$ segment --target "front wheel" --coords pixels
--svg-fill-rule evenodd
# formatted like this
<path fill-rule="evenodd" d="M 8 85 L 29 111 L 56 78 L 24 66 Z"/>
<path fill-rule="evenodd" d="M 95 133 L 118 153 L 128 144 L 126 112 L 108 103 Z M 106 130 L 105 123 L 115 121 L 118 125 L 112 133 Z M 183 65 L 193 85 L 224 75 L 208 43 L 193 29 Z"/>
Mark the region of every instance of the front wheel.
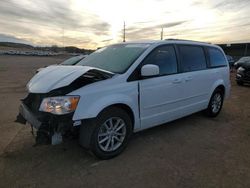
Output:
<path fill-rule="evenodd" d="M 223 92 L 221 89 L 217 88 L 213 93 L 208 106 L 206 110 L 206 114 L 210 117 L 216 117 L 220 112 L 222 108 L 223 104 L 224 93 Z"/>
<path fill-rule="evenodd" d="M 102 112 L 94 119 L 92 123 L 83 125 L 81 126 L 91 126 L 91 128 L 86 130 L 91 130 L 93 131 L 83 133 L 92 135 L 88 135 L 90 139 L 89 148 L 98 158 L 103 159 L 109 159 L 114 157 L 121 153 L 125 148 L 127 144 L 132 133 L 132 122 L 130 117 L 127 112 L 122 109 L 116 107 L 112 107 L 107 109 Z M 84 136 L 83 134 L 79 137 Z"/>

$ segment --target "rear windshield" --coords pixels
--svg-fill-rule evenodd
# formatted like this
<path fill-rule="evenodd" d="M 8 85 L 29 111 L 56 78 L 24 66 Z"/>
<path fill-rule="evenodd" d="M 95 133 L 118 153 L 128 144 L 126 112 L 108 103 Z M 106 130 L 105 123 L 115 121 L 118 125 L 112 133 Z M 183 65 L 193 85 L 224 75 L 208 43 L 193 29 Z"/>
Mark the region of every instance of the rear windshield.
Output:
<path fill-rule="evenodd" d="M 223 54 L 219 49 L 210 47 L 208 49 L 208 53 L 210 60 L 210 65 L 211 67 L 215 67 L 226 66 L 228 64 Z"/>
<path fill-rule="evenodd" d="M 129 44 L 123 43 L 125 44 L 118 44 L 106 47 L 103 48 L 96 51 L 88 56 L 84 59 L 80 61 L 77 65 L 89 66 L 102 69 L 108 71 L 115 73 L 124 73 L 133 63 L 150 45 L 151 44 Z"/>

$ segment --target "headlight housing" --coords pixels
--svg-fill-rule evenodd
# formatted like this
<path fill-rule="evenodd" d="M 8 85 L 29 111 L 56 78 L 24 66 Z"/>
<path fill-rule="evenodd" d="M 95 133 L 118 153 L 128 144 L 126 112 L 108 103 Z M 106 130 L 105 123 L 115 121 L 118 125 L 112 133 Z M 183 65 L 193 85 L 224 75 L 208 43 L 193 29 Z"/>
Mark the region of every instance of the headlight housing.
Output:
<path fill-rule="evenodd" d="M 57 96 L 59 97 L 54 97 L 44 98 L 40 106 L 39 111 L 48 112 L 53 114 L 60 115 L 67 114 L 72 112 L 75 111 L 76 108 L 79 100 L 81 98 L 78 96 Z"/>
<path fill-rule="evenodd" d="M 241 72 L 245 71 L 245 68 L 241 67 L 239 67 L 237 71 L 237 72 Z"/>

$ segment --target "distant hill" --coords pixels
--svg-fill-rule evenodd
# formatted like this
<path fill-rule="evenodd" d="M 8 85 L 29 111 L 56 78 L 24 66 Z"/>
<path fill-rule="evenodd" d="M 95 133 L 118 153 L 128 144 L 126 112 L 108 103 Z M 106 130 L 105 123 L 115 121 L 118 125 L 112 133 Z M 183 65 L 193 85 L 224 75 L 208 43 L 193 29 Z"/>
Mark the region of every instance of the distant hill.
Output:
<path fill-rule="evenodd" d="M 35 47 L 31 45 L 21 43 L 5 42 L 0 42 L 0 49 L 5 50 L 17 49 L 22 51 L 23 50 L 33 51 L 31 50 L 40 51 L 50 51 L 58 53 L 59 52 L 74 53 L 89 54 L 93 52 L 94 50 L 85 49 L 81 49 L 73 46 L 61 47 L 59 47 L 55 45 L 48 47 Z"/>
<path fill-rule="evenodd" d="M 0 46 L 5 47 L 20 48 L 26 48 L 33 49 L 34 47 L 30 45 L 21 43 L 17 43 L 7 42 L 0 42 Z"/>

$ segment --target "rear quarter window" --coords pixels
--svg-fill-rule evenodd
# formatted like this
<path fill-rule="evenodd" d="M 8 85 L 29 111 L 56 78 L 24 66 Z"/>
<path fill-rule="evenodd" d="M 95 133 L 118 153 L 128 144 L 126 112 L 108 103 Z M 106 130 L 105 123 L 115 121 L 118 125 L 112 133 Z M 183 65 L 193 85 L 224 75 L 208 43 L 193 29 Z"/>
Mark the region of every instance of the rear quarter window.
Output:
<path fill-rule="evenodd" d="M 200 46 L 184 45 L 180 45 L 179 47 L 179 51 L 181 62 L 181 66 L 182 72 L 185 72 L 194 71 L 206 69 L 206 59 L 204 51 L 202 47 Z"/>
<path fill-rule="evenodd" d="M 221 50 L 214 48 L 209 47 L 208 50 L 208 54 L 210 61 L 210 66 L 213 67 L 227 66 L 227 61 L 226 59 L 221 51 Z"/>

